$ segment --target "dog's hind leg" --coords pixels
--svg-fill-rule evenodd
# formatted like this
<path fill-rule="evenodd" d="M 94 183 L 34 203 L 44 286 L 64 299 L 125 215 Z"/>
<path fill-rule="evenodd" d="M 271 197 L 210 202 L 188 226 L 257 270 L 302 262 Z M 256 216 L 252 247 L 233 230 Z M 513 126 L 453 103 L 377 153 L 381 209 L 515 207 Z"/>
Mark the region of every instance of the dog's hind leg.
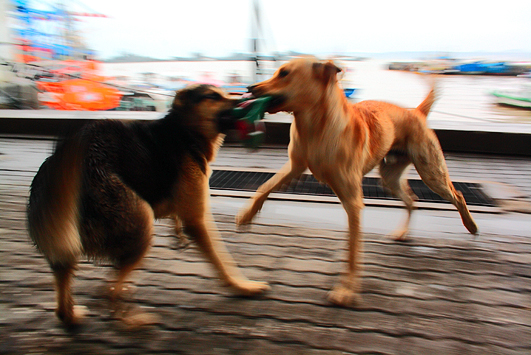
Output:
<path fill-rule="evenodd" d="M 265 183 L 259 187 L 257 191 L 244 207 L 241 208 L 236 217 L 236 224 L 240 226 L 246 224 L 250 223 L 258 211 L 260 211 L 264 203 L 271 192 L 291 182 L 295 178 L 299 177 L 307 168 L 305 165 L 297 163 L 296 164 L 291 158 L 278 172 Z"/>
<path fill-rule="evenodd" d="M 122 298 L 123 294 L 126 289 L 124 285 L 131 272 L 136 269 L 142 259 L 143 254 L 141 256 L 124 264 L 119 266 L 117 279 L 111 289 L 111 308 L 115 317 L 121 320 L 130 327 L 134 328 L 156 323 L 159 321 L 159 317 L 153 314 L 138 311 L 125 308 L 123 304 L 124 300 Z"/>
<path fill-rule="evenodd" d="M 29 201 L 27 208 L 28 226 L 29 235 L 48 262 L 54 275 L 57 301 L 56 315 L 68 327 L 80 324 L 86 308 L 74 305 L 71 289 L 71 285 L 74 272 L 83 249 L 79 231 L 79 206 L 81 178 L 81 168 L 82 152 L 74 146 L 58 150 L 58 151 L 43 163 L 32 183 Z"/>
<path fill-rule="evenodd" d="M 81 321 L 86 312 L 86 307 L 74 306 L 74 303 L 71 290 L 71 284 L 75 268 L 75 264 L 71 263 L 66 264 L 62 263 L 52 263 L 51 266 L 56 282 L 57 306 L 56 313 L 57 317 L 68 327 L 74 327 L 80 324 Z"/>
<path fill-rule="evenodd" d="M 414 209 L 414 201 L 418 199 L 411 189 L 406 178 L 402 178 L 403 174 L 411 164 L 410 159 L 405 155 L 400 154 L 396 155 L 394 154 L 381 161 L 379 168 L 383 187 L 389 190 L 395 197 L 399 198 L 404 202 L 407 211 L 407 215 L 401 227 L 392 233 L 391 236 L 396 240 L 403 241 L 407 239 L 407 235 L 409 231 L 409 226 L 412 213 Z"/>
<path fill-rule="evenodd" d="M 115 312 L 115 316 L 123 321 L 130 326 L 136 327 L 155 323 L 159 320 L 156 316 L 146 313 L 124 309 L 122 295 L 126 288 L 124 285 L 131 272 L 136 269 L 143 259 L 150 247 L 152 239 L 154 214 L 149 204 L 137 196 L 133 193 L 129 192 L 126 198 L 122 199 L 123 209 L 129 211 L 127 215 L 123 215 L 117 222 L 122 228 L 114 229 L 115 236 L 108 236 L 108 241 L 118 246 L 118 250 L 112 253 L 115 255 L 115 266 L 118 270 L 116 280 L 111 289 L 111 308 Z"/>
<path fill-rule="evenodd" d="M 426 140 L 420 144 L 419 148 L 412 150 L 410 156 L 417 171 L 425 184 L 433 191 L 454 205 L 459 212 L 464 225 L 471 234 L 477 234 L 478 228 L 467 207 L 466 201 L 460 191 L 456 191 L 450 179 L 445 160 L 439 143 L 435 135 L 432 131 L 427 131 L 425 136 Z"/>

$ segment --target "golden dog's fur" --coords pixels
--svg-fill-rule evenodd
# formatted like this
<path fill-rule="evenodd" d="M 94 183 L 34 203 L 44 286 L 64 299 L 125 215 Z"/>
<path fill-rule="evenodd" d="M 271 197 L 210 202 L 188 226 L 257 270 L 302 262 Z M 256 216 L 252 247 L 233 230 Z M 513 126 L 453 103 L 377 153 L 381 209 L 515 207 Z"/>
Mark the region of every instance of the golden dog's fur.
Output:
<path fill-rule="evenodd" d="M 267 284 L 248 280 L 241 274 L 222 243 L 210 212 L 209 199 L 209 162 L 213 160 L 222 141 L 221 126 L 231 127 L 232 119 L 220 117 L 222 113 L 229 113 L 237 101 L 230 99 L 219 89 L 208 85 L 198 85 L 181 90 L 177 93 L 171 110 L 164 118 L 149 122 L 122 123 L 118 121 L 106 120 L 90 125 L 57 145 L 55 152 L 42 165 L 32 183 L 28 209 L 28 227 L 30 236 L 49 263 L 55 276 L 57 293 L 57 315 L 68 326 L 79 323 L 82 313 L 80 307 L 74 307 L 70 284 L 79 259 L 83 253 L 92 259 L 110 261 L 118 270 L 117 279 L 111 295 L 115 308 L 125 279 L 140 262 L 151 244 L 153 219 L 167 217 L 175 219 L 179 234 L 181 221 L 186 232 L 215 267 L 222 279 L 241 294 L 250 295 L 262 292 L 268 288 Z M 137 321 L 144 322 L 147 318 L 134 317 Z"/>
<path fill-rule="evenodd" d="M 364 175 L 379 165 L 383 185 L 404 202 L 408 213 L 405 223 L 395 234 L 396 239 L 406 239 L 415 196 L 409 187 L 406 179 L 401 178 L 403 172 L 412 163 L 427 186 L 457 207 L 465 227 L 473 234 L 477 234 L 477 227 L 460 192 L 455 190 L 449 176 L 441 148 L 434 132 L 428 128 L 426 118 L 435 99 L 434 89 L 416 109 L 405 109 L 389 103 L 374 101 L 365 101 L 355 104 L 349 103 L 337 81 L 337 75 L 341 70 L 331 61 L 321 62 L 313 58 L 301 58 L 282 65 L 272 78 L 252 86 L 250 90 L 254 96 L 272 95 L 280 103 L 269 112 L 290 111 L 294 114 L 288 149 L 289 160 L 280 171 L 258 189 L 247 205 L 239 213 L 235 221 L 240 225 L 249 223 L 262 206 L 270 192 L 297 177 L 308 168 L 318 180 L 329 185 L 337 195 L 348 215 L 349 237 L 348 268 L 341 280 L 329 293 L 329 300 L 333 303 L 346 306 L 359 299 L 359 275 L 361 254 L 360 213 L 363 207 L 362 180 Z"/>

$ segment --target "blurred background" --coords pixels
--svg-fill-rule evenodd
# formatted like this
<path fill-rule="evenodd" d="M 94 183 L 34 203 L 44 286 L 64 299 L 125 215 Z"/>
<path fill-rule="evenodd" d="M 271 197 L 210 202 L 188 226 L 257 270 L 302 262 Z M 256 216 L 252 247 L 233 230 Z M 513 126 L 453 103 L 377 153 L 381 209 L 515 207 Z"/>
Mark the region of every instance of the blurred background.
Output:
<path fill-rule="evenodd" d="M 458 0 L 325 0 L 149 0 L 0 0 L 0 354 L 144 353 L 215 354 L 339 353 L 420 354 L 529 354 L 531 341 L 531 234 L 531 74 L 531 0 L 484 1 Z M 157 221 L 152 254 L 133 279 L 133 297 L 143 308 L 161 315 L 161 324 L 144 331 L 126 332 L 118 325 L 102 297 L 106 275 L 84 261 L 75 284 L 77 303 L 91 308 L 87 325 L 78 335 L 62 331 L 53 312 L 55 308 L 52 274 L 27 239 L 25 211 L 32 178 L 53 149 L 55 137 L 96 119 L 152 120 L 163 116 L 177 90 L 193 83 L 211 83 L 238 97 L 248 85 L 270 77 L 281 64 L 302 54 L 335 61 L 344 71 L 338 76 L 345 94 L 352 103 L 368 99 L 382 100 L 414 108 L 425 98 L 435 77 L 438 87 L 438 100 L 428 116 L 428 125 L 438 134 L 453 181 L 488 198 L 487 205 L 469 203 L 482 233 L 476 240 L 468 236 L 452 206 L 417 194 L 423 200 L 411 223 L 412 242 L 392 243 L 383 235 L 392 231 L 406 212 L 394 207 L 398 202 L 380 194 L 376 172 L 372 172 L 363 220 L 366 245 L 363 290 L 364 303 L 360 309 L 337 309 L 324 301 L 345 259 L 347 217 L 335 197 L 314 195 L 315 188 L 327 188 L 304 174 L 291 198 L 285 190 L 268 202 L 256 220 L 256 226 L 241 233 L 234 228 L 234 216 L 261 181 L 286 163 L 291 114 L 265 115 L 266 139 L 259 152 L 226 143 L 212 165 L 211 207 L 228 249 L 250 278 L 272 282 L 273 292 L 262 299 L 243 300 L 217 285 L 215 275 L 194 248 L 185 252 L 175 241 L 173 227 L 167 220 Z M 411 169 L 407 177 L 419 187 L 419 176 Z"/>
<path fill-rule="evenodd" d="M 386 100 L 408 107 L 415 107 L 428 90 L 426 75 L 439 75 L 442 94 L 436 110 L 446 119 L 460 122 L 475 121 L 530 123 L 531 89 L 529 83 L 531 64 L 531 1 L 512 0 L 486 6 L 470 1 L 446 1 L 430 3 L 413 0 L 368 2 L 332 0 L 313 3 L 293 0 L 161 1 L 138 2 L 91 0 L 60 1 L 56 0 L 0 0 L 0 109 L 107 110 L 166 111 L 175 90 L 195 82 L 215 84 L 236 95 L 243 93 L 247 85 L 268 78 L 280 64 L 292 58 L 308 54 L 337 61 L 344 70 L 340 80 L 346 95 L 353 102 L 366 99 Z"/>

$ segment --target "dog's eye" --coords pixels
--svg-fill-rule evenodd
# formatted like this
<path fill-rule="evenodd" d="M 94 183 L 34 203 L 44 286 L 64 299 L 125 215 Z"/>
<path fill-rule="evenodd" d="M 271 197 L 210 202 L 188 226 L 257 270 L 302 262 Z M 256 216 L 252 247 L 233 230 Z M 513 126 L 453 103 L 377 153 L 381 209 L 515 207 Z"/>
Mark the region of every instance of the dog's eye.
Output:
<path fill-rule="evenodd" d="M 282 78 L 286 77 L 289 73 L 289 71 L 285 69 L 283 69 L 278 73 L 278 77 Z"/>
<path fill-rule="evenodd" d="M 216 92 L 212 92 L 212 93 L 207 94 L 203 97 L 206 99 L 208 99 L 218 101 L 222 99 L 222 95 Z"/>

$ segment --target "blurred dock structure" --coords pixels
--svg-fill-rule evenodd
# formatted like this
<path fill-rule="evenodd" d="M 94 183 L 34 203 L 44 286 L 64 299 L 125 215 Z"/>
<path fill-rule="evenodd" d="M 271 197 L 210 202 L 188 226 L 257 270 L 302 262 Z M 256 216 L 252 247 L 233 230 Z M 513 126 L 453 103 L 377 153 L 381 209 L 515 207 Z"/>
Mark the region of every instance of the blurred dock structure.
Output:
<path fill-rule="evenodd" d="M 430 128 L 434 129 L 440 141 L 444 151 L 503 155 L 526 156 L 531 156 L 531 123 L 517 122 L 500 122 L 485 120 L 460 119 L 459 115 L 445 113 L 436 111 L 429 114 L 428 123 Z M 107 119 L 132 120 L 153 120 L 161 117 L 165 113 L 155 112 L 106 111 L 65 111 L 43 110 L 0 110 L 0 134 L 15 136 L 31 135 L 38 136 L 57 136 L 69 130 L 78 128 L 94 120 Z M 266 126 L 266 145 L 285 146 L 289 143 L 289 128 L 293 117 L 285 112 L 273 115 L 266 115 L 264 122 Z M 531 111 L 528 112 L 531 120 Z"/>

